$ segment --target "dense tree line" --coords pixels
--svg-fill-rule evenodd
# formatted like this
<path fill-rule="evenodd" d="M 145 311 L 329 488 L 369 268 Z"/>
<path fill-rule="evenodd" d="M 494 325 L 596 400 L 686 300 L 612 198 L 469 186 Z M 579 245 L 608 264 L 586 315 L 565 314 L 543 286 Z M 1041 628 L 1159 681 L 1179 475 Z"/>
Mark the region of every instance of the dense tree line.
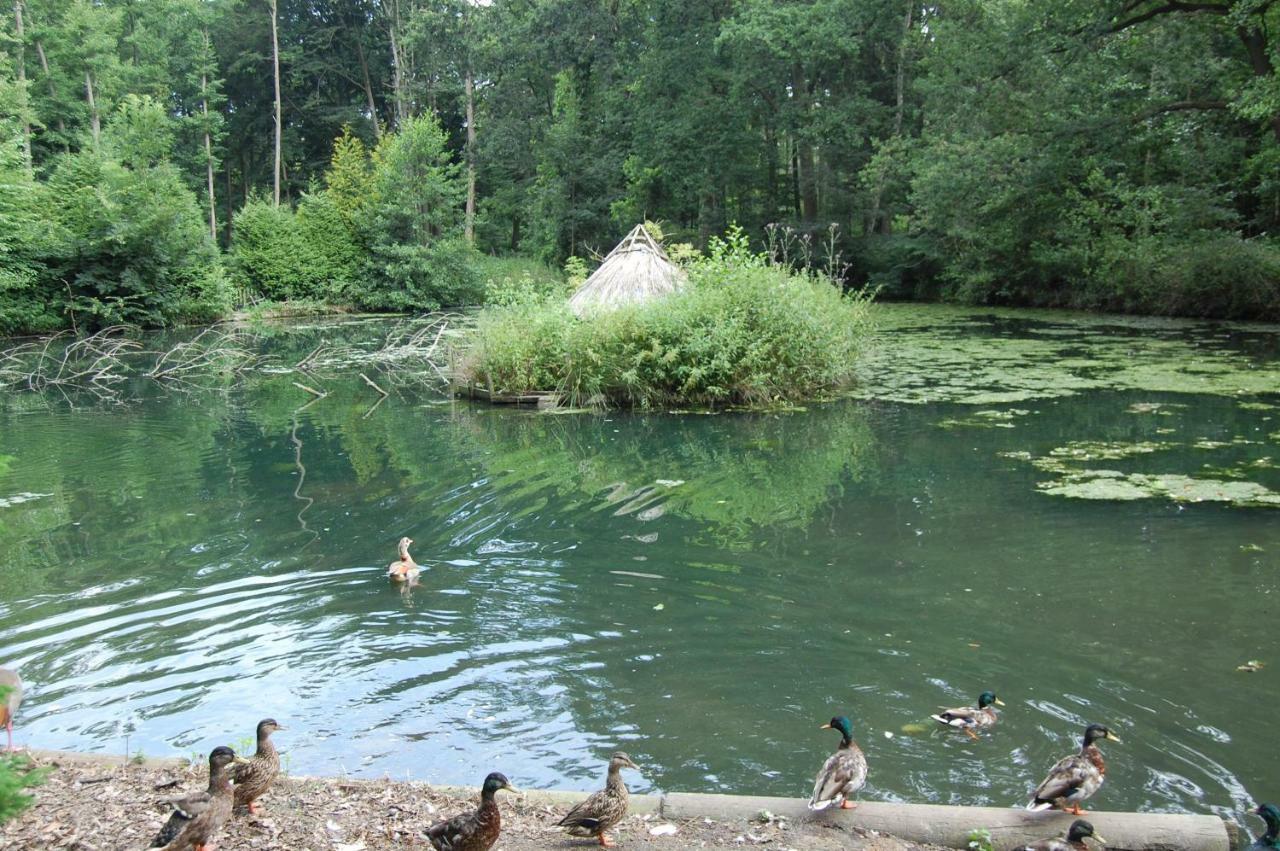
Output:
<path fill-rule="evenodd" d="M 466 251 L 526 254 L 554 263 L 606 248 L 639 218 L 662 220 L 675 238 L 701 244 L 733 223 L 791 256 L 838 254 L 850 283 L 872 282 L 897 295 L 1226 316 L 1280 317 L 1280 80 L 1280 6 L 1273 0 L 936 0 L 373 0 L 14 0 L 0 63 L 0 329 L 15 330 L 84 321 L 158 321 L 214 315 L 231 303 L 234 282 L 279 296 L 341 299 L 378 307 L 427 306 L 473 295 Z"/>

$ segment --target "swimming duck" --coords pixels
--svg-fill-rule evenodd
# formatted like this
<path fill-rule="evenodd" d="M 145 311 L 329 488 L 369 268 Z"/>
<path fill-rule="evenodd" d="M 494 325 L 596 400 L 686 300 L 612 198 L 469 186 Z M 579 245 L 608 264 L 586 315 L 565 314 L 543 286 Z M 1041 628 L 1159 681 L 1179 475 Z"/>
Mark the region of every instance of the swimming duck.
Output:
<path fill-rule="evenodd" d="M 838 716 L 818 729 L 837 729 L 843 736 L 836 752 L 828 758 L 817 776 L 811 798 L 807 806 L 812 810 L 822 810 L 833 804 L 839 804 L 842 809 L 852 809 L 857 806 L 846 799 L 865 785 L 868 770 L 866 758 L 852 738 L 851 723 L 847 717 Z"/>
<path fill-rule="evenodd" d="M 596 837 L 601 846 L 610 848 L 613 844 L 605 833 L 625 817 L 628 807 L 628 790 L 620 775 L 621 768 L 639 769 L 625 752 L 615 752 L 609 762 L 605 788 L 595 792 L 574 807 L 557 825 L 567 827 L 569 835 L 583 837 Z"/>
<path fill-rule="evenodd" d="M 209 754 L 209 783 L 207 789 L 170 802 L 174 812 L 153 840 L 150 847 L 163 848 L 167 851 L 204 851 L 210 849 L 231 814 L 233 794 L 228 765 L 244 762 L 229 747 L 219 746 Z"/>
<path fill-rule="evenodd" d="M 975 730 L 993 726 L 999 718 L 993 706 L 1005 706 L 992 691 L 984 691 L 978 698 L 977 707 L 961 707 L 943 710 L 939 713 L 930 716 L 936 721 L 943 725 L 962 730 L 976 741 L 977 737 Z"/>
<path fill-rule="evenodd" d="M 389 564 L 387 574 L 393 581 L 414 582 L 420 574 L 421 569 L 409 554 L 409 547 L 414 541 L 406 536 L 401 538 L 398 544 L 399 556 L 398 560 Z"/>
<path fill-rule="evenodd" d="M 1082 819 L 1077 819 L 1071 825 L 1065 839 L 1061 838 L 1055 838 L 1036 841 L 1020 847 L 1015 851 L 1086 851 L 1087 847 L 1085 840 L 1091 837 L 1101 844 L 1105 844 L 1105 839 L 1094 832 L 1094 828 L 1089 822 Z"/>
<path fill-rule="evenodd" d="M 256 730 L 256 750 L 253 756 L 245 760 L 234 769 L 234 806 L 246 806 L 251 814 L 255 814 L 260 810 L 254 803 L 268 789 L 279 773 L 280 765 L 279 754 L 270 739 L 271 734 L 277 731 L 286 729 L 273 719 L 264 719 L 258 723 Z"/>
<path fill-rule="evenodd" d="M 501 815 L 495 800 L 496 792 L 501 789 L 517 792 L 502 773 L 495 772 L 487 775 L 482 788 L 480 806 L 473 812 L 459 815 L 437 823 L 427 830 L 427 837 L 436 851 L 487 851 L 497 840 L 501 831 Z"/>
<path fill-rule="evenodd" d="M 1280 848 L 1280 809 L 1274 804 L 1261 804 L 1253 812 L 1264 820 L 1266 827 L 1265 833 L 1256 840 L 1250 847 L 1250 851 L 1263 851 Z"/>
<path fill-rule="evenodd" d="M 1086 728 L 1080 752 L 1063 758 L 1056 763 L 1042 783 L 1036 788 L 1032 800 L 1026 807 L 1030 810 L 1044 810 L 1053 807 L 1071 811 L 1075 815 L 1081 815 L 1080 803 L 1094 794 L 1103 783 L 1106 769 L 1102 756 L 1094 742 L 1100 739 L 1120 741 L 1107 727 L 1092 723 Z"/>
<path fill-rule="evenodd" d="M 0 668 L 0 690 L 6 690 L 2 698 L 3 702 L 0 706 L 0 720 L 5 726 L 7 737 L 7 751 L 14 752 L 12 736 L 13 719 L 23 699 L 23 683 L 17 672 L 7 668 Z"/>

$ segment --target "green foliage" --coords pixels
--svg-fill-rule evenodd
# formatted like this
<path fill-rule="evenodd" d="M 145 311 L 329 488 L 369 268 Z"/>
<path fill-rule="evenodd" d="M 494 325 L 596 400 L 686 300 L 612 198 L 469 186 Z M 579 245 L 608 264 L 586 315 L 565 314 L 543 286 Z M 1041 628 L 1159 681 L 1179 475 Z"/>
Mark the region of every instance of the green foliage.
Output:
<path fill-rule="evenodd" d="M 571 276 L 567 278 L 548 266 L 532 259 L 513 257 L 505 258 L 479 255 L 473 261 L 477 266 L 479 276 L 484 280 L 485 304 L 509 305 L 553 296 L 566 297 L 576 287 Z"/>
<path fill-rule="evenodd" d="M 826 278 L 768 267 L 759 256 L 734 254 L 732 235 L 712 257 L 694 266 L 686 289 L 658 301 L 623 308 L 579 321 L 559 298 L 532 299 L 486 309 L 478 316 L 476 331 L 461 361 L 466 380 L 502 392 L 557 390 L 578 401 L 621 406 L 656 407 L 678 404 L 715 405 L 722 404 L 767 405 L 802 400 L 847 383 L 871 326 L 865 296 L 844 294 Z"/>
<path fill-rule="evenodd" d="M 23 791 L 40 784 L 48 771 L 36 768 L 34 763 L 29 757 L 19 754 L 0 754 L 0 824 L 12 819 L 31 805 L 32 798 Z M 9 691 L 9 687 L 0 685 L 0 704 L 4 701 Z"/>
<path fill-rule="evenodd" d="M 54 243 L 43 261 L 42 288 L 56 314 L 66 314 L 78 328 L 119 324 L 162 325 L 182 320 L 214 320 L 229 308 L 230 288 L 219 257 L 194 198 L 175 169 L 167 163 L 133 169 L 103 155 L 82 153 L 61 158 L 45 189 L 44 210 L 52 229 Z"/>

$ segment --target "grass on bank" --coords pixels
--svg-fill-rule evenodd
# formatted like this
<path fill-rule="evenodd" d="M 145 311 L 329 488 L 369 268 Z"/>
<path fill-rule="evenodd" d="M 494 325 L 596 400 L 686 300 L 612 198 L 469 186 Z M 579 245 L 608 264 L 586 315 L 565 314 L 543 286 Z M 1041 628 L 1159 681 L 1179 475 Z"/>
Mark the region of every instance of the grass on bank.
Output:
<path fill-rule="evenodd" d="M 772 266 L 732 237 L 713 247 L 709 257 L 692 265 L 687 288 L 662 300 L 624 308 L 580 320 L 569 309 L 561 293 L 550 293 L 495 303 L 478 314 L 476 326 L 457 359 L 461 381 L 505 393 L 554 390 L 567 395 L 571 403 L 650 408 L 684 404 L 702 406 L 729 405 L 761 406 L 800 401 L 847 384 L 871 328 L 869 293 L 845 293 L 825 276 Z"/>

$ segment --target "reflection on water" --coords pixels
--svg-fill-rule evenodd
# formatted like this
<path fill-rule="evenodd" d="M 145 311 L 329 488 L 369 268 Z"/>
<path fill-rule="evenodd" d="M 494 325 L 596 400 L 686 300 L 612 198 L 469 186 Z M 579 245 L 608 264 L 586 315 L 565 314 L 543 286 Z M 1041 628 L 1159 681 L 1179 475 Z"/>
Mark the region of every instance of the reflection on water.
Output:
<path fill-rule="evenodd" d="M 1150 499 L 1125 502 L 1065 499 L 1036 489 L 1050 474 L 1030 463 L 1064 447 L 1159 444 L 1159 452 L 1119 451 L 1088 461 L 1127 476 L 1234 470 L 1275 491 L 1280 416 L 1275 397 L 1095 390 L 988 407 L 848 400 L 781 415 L 549 415 L 456 404 L 430 391 L 398 391 L 382 405 L 354 372 L 319 375 L 330 395 L 314 403 L 287 372 L 264 371 L 216 391 L 152 397 L 133 405 L 69 407 L 13 395 L 0 413 L 0 660 L 18 663 L 31 686 L 19 738 L 42 746 L 105 750 L 187 754 L 247 738 L 259 716 L 280 717 L 293 772 L 353 772 L 468 784 L 494 767 L 533 787 L 595 784 L 603 755 L 624 748 L 645 768 L 637 787 L 802 795 L 833 742 L 814 728 L 837 711 L 849 713 L 872 765 L 868 798 L 1019 805 L 1053 760 L 1074 749 L 1085 722 L 1106 722 L 1125 740 L 1107 747 L 1109 774 L 1100 807 L 1232 813 L 1280 788 L 1267 740 L 1280 670 L 1267 626 L 1280 590 L 1277 510 Z M 978 742 L 920 725 L 940 705 L 968 702 L 990 687 L 1010 705 L 993 734 Z M 1066 339 L 1051 322 L 973 321 L 965 347 L 1000 346 L 1010 339 Z M 400 535 L 413 536 L 423 578 L 402 595 L 382 576 Z M 305 354 L 323 333 L 382 339 L 379 323 L 301 329 L 261 343 Z M 1271 663 L 1255 675 L 1235 671 L 1250 658 Z M 1254 338 L 1234 342 L 1265 362 Z M 1234 341 L 1213 339 L 1220 357 Z"/>

